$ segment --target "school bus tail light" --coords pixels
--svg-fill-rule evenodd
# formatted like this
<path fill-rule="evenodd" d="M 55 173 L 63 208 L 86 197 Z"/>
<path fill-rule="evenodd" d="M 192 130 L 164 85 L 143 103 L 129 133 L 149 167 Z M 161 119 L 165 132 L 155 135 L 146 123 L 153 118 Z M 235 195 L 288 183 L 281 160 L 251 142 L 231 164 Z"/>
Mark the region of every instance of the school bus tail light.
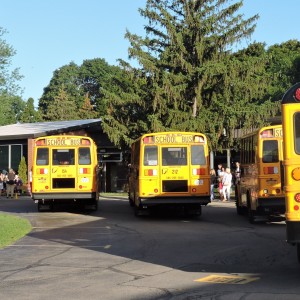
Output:
<path fill-rule="evenodd" d="M 300 203 L 300 193 L 296 193 L 298 194 L 295 194 L 294 198 L 296 202 Z"/>
<path fill-rule="evenodd" d="M 295 92 L 294 96 L 297 101 L 300 101 L 300 88 L 297 88 L 295 91 Z"/>
<path fill-rule="evenodd" d="M 90 168 L 80 168 L 79 171 L 80 174 L 91 174 L 91 172 Z"/>
<path fill-rule="evenodd" d="M 155 169 L 147 169 L 149 170 L 144 170 L 144 175 L 147 176 L 157 176 L 157 170 Z"/>
<path fill-rule="evenodd" d="M 199 168 L 195 169 L 192 169 L 192 174 L 195 175 L 205 175 L 205 168 Z"/>
<path fill-rule="evenodd" d="M 41 175 L 48 174 L 48 169 L 46 168 L 38 168 L 37 170 L 37 174 Z"/>
<path fill-rule="evenodd" d="M 278 167 L 264 167 L 263 170 L 265 175 L 270 174 L 278 174 L 279 170 L 278 172 Z"/>

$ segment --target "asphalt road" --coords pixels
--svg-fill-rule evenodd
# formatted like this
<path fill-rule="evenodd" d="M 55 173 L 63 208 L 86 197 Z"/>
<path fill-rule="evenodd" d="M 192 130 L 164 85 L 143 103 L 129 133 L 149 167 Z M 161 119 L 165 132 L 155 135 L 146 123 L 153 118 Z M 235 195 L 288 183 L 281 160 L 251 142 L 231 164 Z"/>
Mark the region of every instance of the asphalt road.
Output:
<path fill-rule="evenodd" d="M 214 299 L 229 300 L 300 299 L 300 267 L 296 258 L 296 249 L 285 242 L 285 223 L 281 220 L 265 224 L 249 224 L 247 218 L 236 214 L 234 203 L 215 202 L 204 207 L 200 218 L 187 218 L 179 213 L 163 213 L 145 217 L 135 217 L 127 199 L 118 197 L 102 198 L 97 212 L 85 212 L 72 207 L 57 207 L 51 212 L 38 213 L 36 205 L 27 196 L 8 200 L 2 197 L 0 201 L 0 212 L 10 213 L 27 218 L 31 221 L 33 228 L 31 233 L 16 243 L 0 251 L 0 299 L 102 299 L 106 300 L 147 299 Z"/>

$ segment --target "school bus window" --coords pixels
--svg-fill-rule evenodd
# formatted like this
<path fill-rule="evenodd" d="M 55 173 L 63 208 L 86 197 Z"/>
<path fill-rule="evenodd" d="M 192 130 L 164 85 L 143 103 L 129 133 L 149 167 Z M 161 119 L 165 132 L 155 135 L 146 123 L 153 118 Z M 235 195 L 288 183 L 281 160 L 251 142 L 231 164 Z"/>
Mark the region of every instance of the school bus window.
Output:
<path fill-rule="evenodd" d="M 204 150 L 204 146 L 202 145 L 192 145 L 191 148 L 191 164 L 194 165 L 205 165 L 206 163 Z"/>
<path fill-rule="evenodd" d="M 53 161 L 53 165 L 74 165 L 75 163 L 74 159 L 75 155 L 75 150 L 73 149 L 53 149 L 52 152 Z"/>
<path fill-rule="evenodd" d="M 49 149 L 47 148 L 38 148 L 37 151 L 36 165 L 48 165 L 49 161 Z"/>
<path fill-rule="evenodd" d="M 90 148 L 79 148 L 79 164 L 82 165 L 87 165 L 91 164 L 91 159 Z"/>
<path fill-rule="evenodd" d="M 262 161 L 265 163 L 272 163 L 277 162 L 279 161 L 278 152 L 278 141 L 274 140 L 266 140 L 268 141 L 263 141 L 263 146 Z"/>
<path fill-rule="evenodd" d="M 163 147 L 162 150 L 162 165 L 165 166 L 183 165 L 187 165 L 187 160 L 186 156 L 187 152 L 187 148 L 185 147 Z"/>
<path fill-rule="evenodd" d="M 296 112 L 294 116 L 294 127 L 295 139 L 294 137 L 295 145 L 295 152 L 298 154 L 300 154 L 300 112 Z"/>
<path fill-rule="evenodd" d="M 145 146 L 144 149 L 144 166 L 156 166 L 158 163 L 158 150 L 157 146 Z"/>

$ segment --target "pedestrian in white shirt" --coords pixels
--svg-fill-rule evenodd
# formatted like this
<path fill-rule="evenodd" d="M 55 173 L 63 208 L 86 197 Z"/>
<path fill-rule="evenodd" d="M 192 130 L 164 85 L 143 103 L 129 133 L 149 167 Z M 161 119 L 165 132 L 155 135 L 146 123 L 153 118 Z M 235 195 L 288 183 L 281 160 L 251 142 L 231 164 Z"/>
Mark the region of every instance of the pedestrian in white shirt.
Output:
<path fill-rule="evenodd" d="M 222 182 L 223 186 L 223 190 L 224 200 L 222 201 L 230 201 L 230 196 L 232 180 L 232 176 L 230 168 L 226 168 L 226 170 L 225 170 Z"/>

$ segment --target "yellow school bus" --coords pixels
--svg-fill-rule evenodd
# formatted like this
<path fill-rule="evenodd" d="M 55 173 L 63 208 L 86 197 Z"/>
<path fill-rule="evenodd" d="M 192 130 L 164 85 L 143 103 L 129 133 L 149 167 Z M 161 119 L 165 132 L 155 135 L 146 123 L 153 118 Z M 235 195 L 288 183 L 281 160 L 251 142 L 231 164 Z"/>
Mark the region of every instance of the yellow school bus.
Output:
<path fill-rule="evenodd" d="M 97 209 L 99 195 L 98 176 L 97 147 L 91 138 L 85 136 L 63 135 L 51 136 L 41 137 L 34 140 L 32 178 L 32 198 L 38 205 L 38 210 L 51 209 L 53 204 L 72 201 L 80 203 L 96 211 Z"/>
<path fill-rule="evenodd" d="M 285 182 L 286 218 L 286 230 L 287 242 L 297 246 L 297 255 L 299 263 L 300 261 L 300 83 L 297 83 L 286 92 L 282 100 L 282 114 L 283 128 L 284 150 L 284 160 Z"/>
<path fill-rule="evenodd" d="M 129 201 L 130 205 L 135 207 L 135 211 L 136 215 L 142 214 L 142 211 L 153 206 L 168 205 L 181 205 L 187 214 L 201 214 L 201 205 L 207 205 L 210 201 L 210 184 L 208 146 L 206 135 L 194 132 L 160 132 L 145 134 L 132 144 L 131 151 L 131 162 L 129 170 Z"/>
<path fill-rule="evenodd" d="M 236 187 L 236 206 L 238 215 L 247 213 L 250 224 L 256 221 L 267 221 L 274 216 L 282 216 L 285 212 L 285 197 L 283 189 L 283 166 L 282 168 L 283 152 L 282 125 L 272 125 L 257 130 L 245 135 L 241 138 L 241 176 L 240 181 Z"/>

